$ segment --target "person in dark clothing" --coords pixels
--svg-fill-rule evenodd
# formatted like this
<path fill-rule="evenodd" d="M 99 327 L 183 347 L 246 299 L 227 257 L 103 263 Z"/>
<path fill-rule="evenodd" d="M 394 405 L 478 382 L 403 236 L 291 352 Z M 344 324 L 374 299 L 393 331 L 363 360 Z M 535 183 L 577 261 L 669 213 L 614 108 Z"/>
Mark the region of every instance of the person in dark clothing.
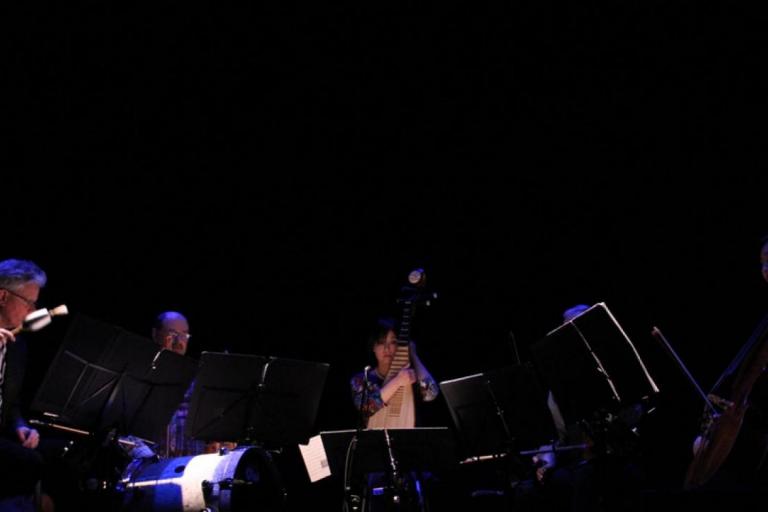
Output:
<path fill-rule="evenodd" d="M 33 262 L 15 259 L 0 261 L 0 499 L 22 495 L 32 495 L 38 481 L 42 478 L 43 459 L 36 450 L 40 441 L 40 436 L 37 430 L 29 426 L 20 413 L 19 398 L 26 365 L 27 347 L 22 337 L 14 335 L 14 330 L 22 325 L 24 318 L 35 310 L 40 291 L 47 279 L 45 272 Z"/>
<path fill-rule="evenodd" d="M 702 417 L 701 433 L 693 442 L 693 459 L 686 474 L 686 485 L 688 489 L 711 494 L 754 496 L 757 492 L 764 498 L 768 488 L 768 380 L 765 369 L 768 358 L 768 315 L 759 324 L 748 341 L 744 344 L 712 388 L 708 396 L 709 400 L 716 412 L 707 407 Z M 763 279 L 768 283 L 768 237 L 763 237 L 760 247 L 760 266 Z M 720 464 L 712 463 L 720 454 L 726 453 L 725 446 L 729 449 Z"/>
<path fill-rule="evenodd" d="M 372 429 L 403 428 L 413 428 L 420 425 L 417 404 L 433 401 L 439 394 L 438 385 L 417 354 L 415 344 L 407 339 L 405 346 L 398 341 L 395 321 L 386 317 L 377 321 L 368 338 L 368 346 L 375 356 L 376 366 L 366 368 L 363 372 L 353 375 L 350 381 L 353 403 L 360 417 L 360 426 Z M 435 480 L 434 475 L 426 471 L 420 472 L 413 471 L 401 476 L 401 481 L 392 481 L 393 476 L 378 472 L 370 473 L 364 476 L 365 484 L 359 482 L 354 485 L 358 490 L 362 487 L 362 508 L 369 512 L 388 510 L 396 506 L 400 511 L 413 510 L 422 511 L 426 509 L 426 497 Z M 409 406 L 413 408 L 414 415 L 398 413 L 408 410 Z M 398 410 L 397 414 L 389 414 L 394 409 Z M 414 387 L 417 391 L 408 394 Z M 349 509 L 357 509 L 352 504 Z"/>

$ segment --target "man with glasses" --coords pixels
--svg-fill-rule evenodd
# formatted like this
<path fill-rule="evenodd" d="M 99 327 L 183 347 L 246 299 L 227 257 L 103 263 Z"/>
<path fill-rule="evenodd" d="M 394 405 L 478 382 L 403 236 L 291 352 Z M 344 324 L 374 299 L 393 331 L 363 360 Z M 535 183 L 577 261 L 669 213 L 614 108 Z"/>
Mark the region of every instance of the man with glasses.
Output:
<path fill-rule="evenodd" d="M 163 439 L 158 440 L 157 453 L 164 457 L 176 457 L 203 453 L 205 449 L 205 443 L 185 437 L 184 433 L 193 385 L 186 392 L 182 402 L 172 417 L 168 425 Z M 167 311 L 157 315 L 152 331 L 152 339 L 163 348 L 181 355 L 186 354 L 190 337 L 188 320 L 183 314 L 173 311 Z"/>
<path fill-rule="evenodd" d="M 185 355 L 188 347 L 188 342 L 190 337 L 188 320 L 180 313 L 173 311 L 167 311 L 160 314 L 156 319 L 152 331 L 152 339 L 166 350 L 170 350 L 181 355 Z"/>
<path fill-rule="evenodd" d="M 18 401 L 26 365 L 26 346 L 21 338 L 14 335 L 13 330 L 20 326 L 27 315 L 36 309 L 36 301 L 47 280 L 45 272 L 33 262 L 15 259 L 0 260 L 0 507 L 4 498 L 23 495 L 32 495 L 36 484 L 41 477 L 44 462 L 36 449 L 40 440 L 38 431 L 29 427 L 21 415 Z"/>

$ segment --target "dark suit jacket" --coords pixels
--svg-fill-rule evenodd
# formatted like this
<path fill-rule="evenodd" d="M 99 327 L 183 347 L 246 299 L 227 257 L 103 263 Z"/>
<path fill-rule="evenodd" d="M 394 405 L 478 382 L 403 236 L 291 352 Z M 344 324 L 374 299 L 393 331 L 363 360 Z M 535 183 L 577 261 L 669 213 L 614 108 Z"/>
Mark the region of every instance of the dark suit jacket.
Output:
<path fill-rule="evenodd" d="M 0 418 L 0 428 L 4 434 L 13 434 L 16 428 L 25 424 L 20 412 L 19 401 L 26 364 L 27 352 L 27 347 L 25 342 L 21 337 L 17 337 L 16 341 L 8 344 L 6 355 L 6 364 L 2 396 L 3 396 L 2 415 Z"/>

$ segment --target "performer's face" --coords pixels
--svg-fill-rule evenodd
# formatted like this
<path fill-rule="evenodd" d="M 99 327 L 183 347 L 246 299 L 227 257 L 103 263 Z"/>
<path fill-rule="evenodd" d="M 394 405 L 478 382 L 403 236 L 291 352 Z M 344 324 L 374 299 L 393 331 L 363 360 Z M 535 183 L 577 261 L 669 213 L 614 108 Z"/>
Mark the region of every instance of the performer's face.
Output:
<path fill-rule="evenodd" d="M 386 367 L 390 365 L 396 351 L 397 345 L 397 339 L 395 334 L 393 331 L 389 331 L 386 336 L 374 345 L 374 351 L 378 364 Z"/>
<path fill-rule="evenodd" d="M 36 309 L 36 304 L 40 291 L 40 287 L 35 283 L 31 282 L 23 285 L 13 290 L 6 289 L 0 290 L 3 299 L 2 314 L 2 321 L 5 327 L 12 328 L 19 326 L 27 315 Z"/>
<path fill-rule="evenodd" d="M 173 351 L 181 355 L 185 354 L 188 348 L 189 332 L 189 327 L 187 321 L 183 318 L 173 318 L 165 320 L 162 327 L 158 332 L 161 343 L 164 349 Z"/>

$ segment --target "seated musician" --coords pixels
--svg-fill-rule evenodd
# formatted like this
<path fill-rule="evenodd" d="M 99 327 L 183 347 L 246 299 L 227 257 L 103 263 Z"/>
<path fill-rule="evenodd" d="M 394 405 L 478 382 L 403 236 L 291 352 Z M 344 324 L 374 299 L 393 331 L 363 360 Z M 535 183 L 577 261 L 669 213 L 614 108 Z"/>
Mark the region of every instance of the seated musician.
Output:
<path fill-rule="evenodd" d="M 383 318 L 378 320 L 368 339 L 368 346 L 375 356 L 376 366 L 353 376 L 350 382 L 355 407 L 359 411 L 367 426 L 369 418 L 387 406 L 389 401 L 401 388 L 418 383 L 419 396 L 423 402 L 433 401 L 438 395 L 439 387 L 416 353 L 414 342 L 409 344 L 410 362 L 400 368 L 395 375 L 389 376 L 398 346 L 395 323 L 392 319 Z M 410 424 L 392 424 L 388 428 L 403 428 L 414 427 L 416 423 Z"/>
<path fill-rule="evenodd" d="M 32 498 L 36 485 L 43 477 L 43 458 L 39 452 L 40 435 L 36 429 L 30 427 L 21 415 L 19 400 L 26 363 L 26 345 L 22 337 L 17 337 L 13 331 L 20 326 L 27 315 L 35 310 L 41 288 L 45 286 L 47 279 L 45 272 L 31 261 L 9 259 L 0 262 L 0 510 L 32 510 Z M 52 501 L 47 497 L 43 505 L 47 509 L 52 509 Z"/>
<path fill-rule="evenodd" d="M 541 452 L 533 456 L 532 461 L 535 467 L 535 485 L 520 486 L 515 497 L 516 510 L 557 511 L 632 511 L 641 509 L 641 487 L 644 478 L 640 466 L 632 456 L 626 453 L 607 454 L 605 445 L 607 435 L 599 421 L 581 421 L 567 425 L 553 396 L 549 391 L 547 403 L 558 438 L 553 444 L 540 447 Z M 580 304 L 563 311 L 563 322 L 569 322 L 590 308 L 584 304 Z M 611 436 L 624 429 L 618 420 L 612 428 Z"/>
<path fill-rule="evenodd" d="M 415 408 L 417 404 L 433 401 L 438 395 L 440 388 L 416 353 L 415 343 L 398 344 L 395 322 L 388 318 L 381 318 L 376 323 L 368 338 L 368 346 L 375 356 L 376 364 L 374 368 L 366 367 L 365 371 L 352 376 L 350 383 L 354 405 L 359 413 L 361 426 L 371 428 L 415 428 L 419 423 L 415 416 L 405 412 L 411 407 Z M 385 501 L 391 497 L 390 492 L 403 492 L 403 507 L 411 506 L 424 511 L 425 499 L 421 489 L 423 485 L 433 479 L 431 474 L 411 472 L 404 476 L 403 482 L 393 483 L 385 473 L 372 473 L 366 476 L 365 489 L 360 493 L 368 498 L 367 510 L 387 509 L 389 505 Z M 391 414 L 395 409 L 403 414 Z M 374 495 L 382 496 L 378 500 L 373 499 Z M 417 393 L 411 392 L 414 387 L 418 389 Z M 358 483 L 357 488 L 363 485 Z"/>
<path fill-rule="evenodd" d="M 691 488 L 701 488 L 722 491 L 736 491 L 765 492 L 768 487 L 768 379 L 765 368 L 768 357 L 768 316 L 766 316 L 714 385 L 708 397 L 712 407 L 707 406 L 703 415 L 701 433 L 693 442 L 694 457 L 686 475 L 686 487 Z M 761 275 L 768 283 L 768 235 L 761 240 L 760 251 Z"/>
<path fill-rule="evenodd" d="M 162 438 L 158 440 L 156 451 L 161 457 L 168 458 L 218 452 L 220 448 L 235 449 L 236 443 L 215 441 L 205 442 L 189 438 L 185 434 L 186 423 L 194 382 L 185 393 L 184 397 L 182 402 L 174 413 Z M 159 345 L 165 349 L 183 355 L 187 353 L 190 336 L 189 323 L 185 316 L 175 311 L 167 311 L 158 315 L 152 330 L 152 339 Z"/>

